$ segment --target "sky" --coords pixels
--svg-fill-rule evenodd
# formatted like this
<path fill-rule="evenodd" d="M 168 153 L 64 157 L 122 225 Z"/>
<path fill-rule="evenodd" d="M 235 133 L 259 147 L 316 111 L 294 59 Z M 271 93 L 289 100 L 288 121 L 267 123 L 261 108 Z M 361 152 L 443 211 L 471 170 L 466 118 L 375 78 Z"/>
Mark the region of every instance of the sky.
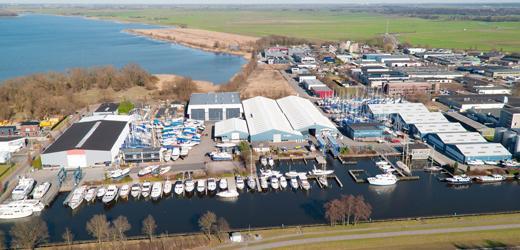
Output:
<path fill-rule="evenodd" d="M 520 3 L 520 0 L 0 0 L 0 3 L 19 4 L 343 4 L 353 3 L 358 4 L 383 3 L 411 3 L 415 4 L 424 3 L 494 3 L 498 2 L 505 3 Z"/>

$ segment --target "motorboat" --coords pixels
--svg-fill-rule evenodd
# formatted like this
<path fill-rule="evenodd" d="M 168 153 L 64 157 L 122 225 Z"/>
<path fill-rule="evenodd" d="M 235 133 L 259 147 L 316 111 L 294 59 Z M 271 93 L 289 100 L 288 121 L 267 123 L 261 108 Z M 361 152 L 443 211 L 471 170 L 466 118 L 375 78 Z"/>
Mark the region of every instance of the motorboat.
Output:
<path fill-rule="evenodd" d="M 102 202 L 106 204 L 108 204 L 115 200 L 117 198 L 118 194 L 118 189 L 116 185 L 109 185 L 107 188 L 106 192 L 102 199 Z"/>
<path fill-rule="evenodd" d="M 269 169 L 265 170 L 266 169 L 260 169 L 261 174 L 263 177 L 267 177 L 267 178 L 272 176 L 279 177 L 283 175 L 278 171 Z"/>
<path fill-rule="evenodd" d="M 261 156 L 260 158 L 260 162 L 263 167 L 266 167 L 267 166 L 268 162 L 267 158 L 265 156 Z"/>
<path fill-rule="evenodd" d="M 185 146 L 184 146 L 182 147 L 181 147 L 180 151 L 179 156 L 183 158 L 187 156 L 189 152 L 190 148 Z"/>
<path fill-rule="evenodd" d="M 299 175 L 299 173 L 295 171 L 288 171 L 290 172 L 286 172 L 285 175 L 286 176 L 290 178 L 294 177 L 298 177 Z"/>
<path fill-rule="evenodd" d="M 282 176 L 283 177 L 279 177 L 280 188 L 281 187 L 283 189 L 285 189 L 287 186 L 288 185 L 287 180 L 286 178 Z"/>
<path fill-rule="evenodd" d="M 169 180 L 167 180 L 164 182 L 163 193 L 166 195 L 170 194 L 173 188 L 173 185 L 171 181 Z"/>
<path fill-rule="evenodd" d="M 237 189 L 241 190 L 245 188 L 245 183 L 243 178 L 241 177 L 243 176 L 238 175 L 235 177 L 236 185 Z"/>
<path fill-rule="evenodd" d="M 310 189 L 310 187 L 311 187 L 309 182 L 308 181 L 307 176 L 305 174 L 301 174 L 298 176 L 300 180 L 300 185 L 302 188 L 302 189 L 306 190 L 306 191 Z"/>
<path fill-rule="evenodd" d="M 138 172 L 138 176 L 141 177 L 146 176 L 152 174 L 152 171 L 156 169 L 157 168 L 159 167 L 157 166 L 153 165 L 155 166 L 149 166 L 142 169 Z"/>
<path fill-rule="evenodd" d="M 190 178 L 189 178 L 185 180 L 185 191 L 190 193 L 194 191 L 195 187 L 195 185 L 194 181 Z"/>
<path fill-rule="evenodd" d="M 390 165 L 387 161 L 383 160 L 381 160 L 376 162 L 375 161 L 376 166 L 380 168 L 384 166 L 386 166 Z"/>
<path fill-rule="evenodd" d="M 480 160 L 468 160 L 466 163 L 469 165 L 475 165 L 473 166 L 478 165 L 484 165 L 484 161 Z"/>
<path fill-rule="evenodd" d="M 279 189 L 280 185 L 279 180 L 278 178 L 273 176 L 273 177 L 270 178 L 270 183 L 272 188 L 275 189 Z"/>
<path fill-rule="evenodd" d="M 487 165 L 492 165 L 493 166 L 498 165 L 498 162 L 496 161 L 485 161 L 483 162 Z"/>
<path fill-rule="evenodd" d="M 318 169 L 314 166 L 314 168 L 310 173 L 310 174 L 319 176 L 322 175 L 329 175 L 334 173 L 334 170 Z"/>
<path fill-rule="evenodd" d="M 106 191 L 106 188 L 102 186 L 103 187 L 100 187 L 97 189 L 96 196 L 98 199 L 103 199 L 101 198 L 105 195 Z"/>
<path fill-rule="evenodd" d="M 247 185 L 249 188 L 250 189 L 255 189 L 256 187 L 256 181 L 254 177 L 252 176 L 248 176 L 247 181 Z"/>
<path fill-rule="evenodd" d="M 74 190 L 68 202 L 69 207 L 74 210 L 75 209 L 83 202 L 85 193 L 86 191 L 86 186 L 80 186 L 75 189 Z"/>
<path fill-rule="evenodd" d="M 516 167 L 520 165 L 518 162 L 512 160 L 508 160 L 506 161 L 502 161 L 502 165 L 506 167 Z"/>
<path fill-rule="evenodd" d="M 168 166 L 160 168 L 159 174 L 162 175 L 163 175 L 170 171 L 171 170 L 171 166 Z"/>
<path fill-rule="evenodd" d="M 20 200 L 9 202 L 10 203 L 0 205 L 0 218 L 5 220 L 10 219 L 17 219 L 31 216 L 32 215 L 37 212 L 41 212 L 46 206 L 38 200 L 32 199 L 30 200 Z"/>
<path fill-rule="evenodd" d="M 113 179 L 121 179 L 128 175 L 129 175 L 131 169 L 130 168 L 126 168 L 124 169 L 119 169 L 115 170 L 110 173 L 110 177 Z"/>
<path fill-rule="evenodd" d="M 229 153 L 225 152 L 215 152 L 211 154 L 211 159 L 214 161 L 226 161 L 233 160 L 233 156 Z"/>
<path fill-rule="evenodd" d="M 11 199 L 14 200 L 22 200 L 27 198 L 27 197 L 31 192 L 35 184 L 35 180 L 31 178 L 21 177 L 18 182 L 17 186 L 14 189 L 11 194 Z"/>
<path fill-rule="evenodd" d="M 134 199 L 138 198 L 140 196 L 141 192 L 141 185 L 138 183 L 134 183 L 131 187 L 130 194 Z"/>
<path fill-rule="evenodd" d="M 217 188 L 217 184 L 215 179 L 213 178 L 209 178 L 207 181 L 207 190 L 210 192 L 212 192 L 216 190 Z"/>
<path fill-rule="evenodd" d="M 221 198 L 236 198 L 240 195 L 239 194 L 236 190 L 227 190 L 219 192 L 216 195 Z"/>
<path fill-rule="evenodd" d="M 171 159 L 172 152 L 170 150 L 166 150 L 163 154 L 163 158 L 165 162 L 169 162 Z"/>
<path fill-rule="evenodd" d="M 500 182 L 505 180 L 506 179 L 504 176 L 497 174 L 492 174 L 494 175 L 485 176 L 481 176 L 475 177 L 476 181 L 479 182 L 483 183 L 496 182 Z"/>
<path fill-rule="evenodd" d="M 318 177 L 318 182 L 324 187 L 328 187 L 328 181 L 326 176 L 322 175 Z"/>
<path fill-rule="evenodd" d="M 88 189 L 84 197 L 84 198 L 86 202 L 91 202 L 95 200 L 96 196 L 96 188 L 94 187 L 92 187 Z"/>
<path fill-rule="evenodd" d="M 142 185 L 141 191 L 141 195 L 145 198 L 149 197 L 150 195 L 152 184 L 149 182 L 144 182 Z"/>
<path fill-rule="evenodd" d="M 268 157 L 268 164 L 270 167 L 274 167 L 275 163 L 274 159 L 272 157 Z"/>
<path fill-rule="evenodd" d="M 130 191 L 130 186 L 127 184 L 126 184 L 122 186 L 121 187 L 119 190 L 119 197 L 121 197 L 123 199 L 127 199 L 129 195 Z"/>
<path fill-rule="evenodd" d="M 456 185 L 460 185 L 471 184 L 471 178 L 465 175 L 455 175 L 452 177 L 446 178 L 446 181 L 450 184 Z"/>
<path fill-rule="evenodd" d="M 374 176 L 376 177 L 371 177 L 367 178 L 367 182 L 368 181 L 370 185 L 382 186 L 395 185 L 398 180 L 396 176 L 394 174 L 390 173 L 384 173 L 386 174 L 381 174 Z"/>
<path fill-rule="evenodd" d="M 206 189 L 205 179 L 201 179 L 197 181 L 197 188 L 196 186 L 197 192 L 202 193 L 204 193 Z"/>
<path fill-rule="evenodd" d="M 228 184 L 226 179 L 225 178 L 221 178 L 223 179 L 220 179 L 219 184 L 219 189 L 224 190 L 228 188 Z"/>
<path fill-rule="evenodd" d="M 293 189 L 298 189 L 299 186 L 298 183 L 297 177 L 291 177 L 290 180 L 290 184 Z"/>
<path fill-rule="evenodd" d="M 154 182 L 152 186 L 150 197 L 155 200 L 159 199 L 162 195 L 162 183 L 160 182 Z"/>
<path fill-rule="evenodd" d="M 14 208 L 12 207 L 28 208 L 30 209 L 34 212 L 40 212 L 44 210 L 45 209 L 45 205 L 38 200 L 34 199 L 28 199 L 24 200 L 12 201 L 6 204 L 2 204 L 0 205 L 0 209 L 5 208 Z"/>
<path fill-rule="evenodd" d="M 430 172 L 437 172 L 442 170 L 442 168 L 437 166 L 432 166 L 428 167 L 425 167 L 424 170 Z"/>
<path fill-rule="evenodd" d="M 176 161 L 180 156 L 180 149 L 178 147 L 174 147 L 173 149 L 172 147 L 171 154 L 171 160 Z"/>
<path fill-rule="evenodd" d="M 267 177 L 260 177 L 260 185 L 263 190 L 269 189 L 268 188 L 268 186 Z"/>
<path fill-rule="evenodd" d="M 183 181 L 178 180 L 174 186 L 174 193 L 178 195 L 179 195 L 183 194 L 184 190 L 184 183 L 181 182 Z"/>
<path fill-rule="evenodd" d="M 44 182 L 44 183 L 37 185 L 34 189 L 32 195 L 33 199 L 41 199 L 48 191 L 51 185 L 51 183 L 49 182 Z"/>

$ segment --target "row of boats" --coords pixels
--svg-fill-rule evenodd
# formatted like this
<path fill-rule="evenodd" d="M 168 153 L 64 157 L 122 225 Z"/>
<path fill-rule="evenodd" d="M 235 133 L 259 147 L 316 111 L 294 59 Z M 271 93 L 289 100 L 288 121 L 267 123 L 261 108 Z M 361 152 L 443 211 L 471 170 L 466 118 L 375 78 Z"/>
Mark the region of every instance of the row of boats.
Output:
<path fill-rule="evenodd" d="M 449 184 L 458 185 L 465 185 L 470 184 L 474 181 L 480 183 L 489 183 L 505 181 L 506 177 L 503 176 L 498 174 L 491 174 L 493 175 L 489 175 L 472 177 L 465 175 L 455 175 L 451 177 L 449 177 L 445 179 Z"/>
<path fill-rule="evenodd" d="M 31 178 L 21 177 L 18 181 L 17 185 L 14 189 L 11 194 L 11 201 L 7 203 L 0 205 L 0 219 L 15 219 L 27 217 L 40 212 L 45 208 L 45 205 L 40 201 L 48 191 L 51 187 L 51 183 L 47 182 L 42 183 L 37 185 L 35 180 Z"/>
<path fill-rule="evenodd" d="M 520 166 L 520 163 L 511 160 L 503 161 L 492 161 L 490 160 L 486 161 L 480 160 L 476 159 L 478 160 L 470 160 L 466 162 L 469 165 L 474 166 L 489 165 L 493 166 L 500 165 L 506 167 L 516 167 Z"/>
<path fill-rule="evenodd" d="M 368 181 L 370 185 L 381 186 L 387 186 L 396 184 L 398 180 L 397 176 L 392 173 L 397 170 L 388 162 L 383 160 L 381 161 L 376 162 L 376 166 L 382 170 L 384 172 L 381 174 L 379 174 L 373 177 L 368 177 L 367 180 Z"/>

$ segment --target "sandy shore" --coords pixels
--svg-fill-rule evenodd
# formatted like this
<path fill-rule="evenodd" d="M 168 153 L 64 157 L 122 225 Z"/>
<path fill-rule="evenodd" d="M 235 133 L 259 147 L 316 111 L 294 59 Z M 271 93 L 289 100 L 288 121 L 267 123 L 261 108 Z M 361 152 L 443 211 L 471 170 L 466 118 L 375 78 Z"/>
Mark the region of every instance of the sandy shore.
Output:
<path fill-rule="evenodd" d="M 249 36 L 240 35 L 196 29 L 186 28 L 166 28 L 162 29 L 130 29 L 125 31 L 132 34 L 146 36 L 154 39 L 176 43 L 186 46 L 207 51 L 219 53 L 226 53 L 244 56 L 246 59 L 250 59 L 250 53 L 252 50 L 254 44 L 258 38 Z"/>

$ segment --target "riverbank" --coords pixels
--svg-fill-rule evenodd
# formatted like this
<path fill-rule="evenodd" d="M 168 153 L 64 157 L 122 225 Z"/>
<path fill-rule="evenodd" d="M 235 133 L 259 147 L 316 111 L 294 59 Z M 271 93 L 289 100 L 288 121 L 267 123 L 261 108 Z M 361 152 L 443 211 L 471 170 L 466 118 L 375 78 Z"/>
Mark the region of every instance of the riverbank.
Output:
<path fill-rule="evenodd" d="M 187 28 L 165 28 L 161 29 L 129 29 L 124 31 L 136 35 L 145 36 L 153 39 L 175 43 L 185 46 L 206 51 L 218 53 L 224 53 L 243 56 L 247 59 L 251 59 L 251 53 L 258 38 L 256 37 L 219 32 Z"/>

